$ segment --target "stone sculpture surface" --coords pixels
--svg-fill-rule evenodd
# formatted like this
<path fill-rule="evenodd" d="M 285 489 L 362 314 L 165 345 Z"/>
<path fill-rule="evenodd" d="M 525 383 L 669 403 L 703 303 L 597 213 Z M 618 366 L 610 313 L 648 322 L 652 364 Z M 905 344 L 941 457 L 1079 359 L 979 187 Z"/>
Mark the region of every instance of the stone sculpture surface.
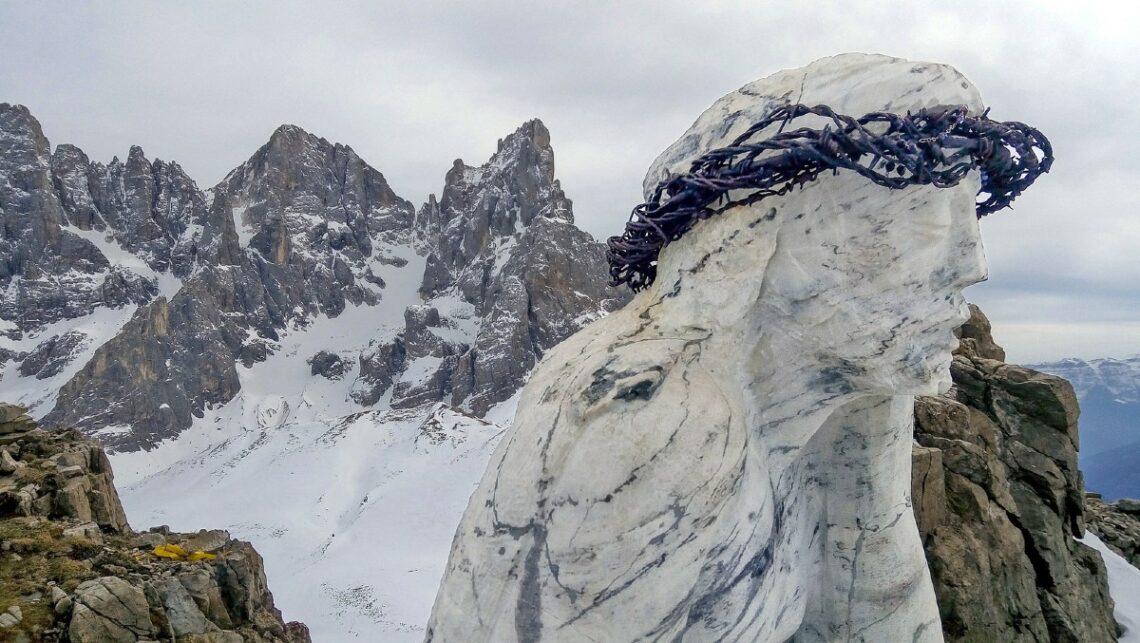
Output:
<path fill-rule="evenodd" d="M 951 189 L 921 186 L 892 191 L 842 171 L 820 177 L 803 188 L 707 219 L 661 252 L 655 282 L 628 305 L 552 348 L 524 388 L 512 428 L 502 440 L 461 521 L 428 627 L 427 641 L 942 641 L 939 614 L 909 500 L 913 395 L 946 391 L 955 329 L 970 316 L 961 291 L 987 275 L 973 203 L 980 184 L 976 172 Z M 830 105 L 839 113 L 898 112 L 940 105 L 966 105 L 973 114 L 984 110 L 978 91 L 949 66 L 857 54 L 829 58 L 752 83 L 718 101 L 648 170 L 646 196 L 669 172 L 684 172 L 694 157 L 725 144 L 775 106 L 792 102 Z"/>

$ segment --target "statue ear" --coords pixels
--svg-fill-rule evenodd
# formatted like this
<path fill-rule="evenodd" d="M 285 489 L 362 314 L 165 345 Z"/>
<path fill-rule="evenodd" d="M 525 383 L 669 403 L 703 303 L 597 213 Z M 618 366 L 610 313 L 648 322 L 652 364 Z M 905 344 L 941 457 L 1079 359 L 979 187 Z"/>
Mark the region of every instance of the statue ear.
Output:
<path fill-rule="evenodd" d="M 708 315 L 723 319 L 727 323 L 734 321 L 758 298 L 767 268 L 777 246 L 781 215 L 776 207 L 739 206 L 700 222 L 682 238 L 665 247 L 659 256 L 658 275 L 653 285 L 659 298 L 670 298 L 684 295 Z"/>

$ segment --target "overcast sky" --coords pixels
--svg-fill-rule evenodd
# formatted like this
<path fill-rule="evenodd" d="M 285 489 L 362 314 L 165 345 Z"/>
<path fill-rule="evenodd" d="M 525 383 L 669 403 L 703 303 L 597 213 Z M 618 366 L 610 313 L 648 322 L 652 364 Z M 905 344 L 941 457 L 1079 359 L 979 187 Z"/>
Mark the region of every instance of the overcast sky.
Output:
<path fill-rule="evenodd" d="M 987 311 L 1012 361 L 1030 362 L 1067 356 L 1122 356 L 1140 353 L 1140 229 L 1136 180 L 1140 166 L 1140 39 L 1134 34 L 1140 13 L 1135 4 L 1050 2 L 711 2 L 704 0 L 636 2 L 283 2 L 0 2 L 0 101 L 25 104 L 36 114 L 52 144 L 69 142 L 104 162 L 140 144 L 150 158 L 179 161 L 204 189 L 249 157 L 281 123 L 294 123 L 327 139 L 348 144 L 386 176 L 397 193 L 418 204 L 438 189 L 454 158 L 480 164 L 494 151 L 497 140 L 531 117 L 540 117 L 551 130 L 557 170 L 581 226 L 600 238 L 619 233 L 631 207 L 640 201 L 640 183 L 648 164 L 717 98 L 754 79 L 837 52 L 864 51 L 954 64 L 980 88 L 996 119 L 1025 121 L 1038 127 L 1055 143 L 1055 168 L 1009 210 L 982 222 L 992 279 L 966 293 Z"/>

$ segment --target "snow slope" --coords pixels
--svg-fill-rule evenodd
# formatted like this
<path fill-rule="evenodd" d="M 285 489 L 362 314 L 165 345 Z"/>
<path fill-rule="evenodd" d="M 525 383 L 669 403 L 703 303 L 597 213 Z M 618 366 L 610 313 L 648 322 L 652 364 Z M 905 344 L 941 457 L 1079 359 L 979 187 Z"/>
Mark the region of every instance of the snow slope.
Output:
<path fill-rule="evenodd" d="M 209 410 L 190 430 L 148 452 L 118 453 L 111 456 L 124 505 L 135 529 L 168 523 L 173 529 L 223 528 L 255 545 L 264 558 L 271 588 L 287 620 L 301 620 L 310 626 L 315 641 L 421 641 L 457 522 L 516 403 L 513 399 L 499 405 L 482 421 L 441 405 L 415 410 L 389 410 L 384 400 L 366 411 L 349 398 L 355 376 L 355 357 L 372 341 L 389 339 L 404 328 L 403 310 L 420 299 L 417 289 L 424 262 L 410 247 L 390 249 L 408 263 L 376 267 L 386 284 L 379 306 L 350 306 L 334 319 L 322 316 L 286 332 L 267 361 L 240 370 L 241 393 L 229 403 Z M 306 360 L 321 349 L 339 353 L 353 369 L 338 381 L 312 375 Z M 477 328 L 460 325 L 449 331 L 472 337 Z"/>
<path fill-rule="evenodd" d="M 358 413 L 331 423 L 289 420 L 285 406 L 276 415 L 267 406 L 264 415 L 281 421 L 281 425 L 241 432 L 124 489 L 122 495 L 130 519 L 137 528 L 166 523 L 175 529 L 226 528 L 236 537 L 253 542 L 265 560 L 269 583 L 286 619 L 306 621 L 316 641 L 421 641 L 456 525 L 503 428 L 441 408 L 426 425 L 422 416 L 383 412 Z M 514 413 L 510 403 L 498 408 L 500 417 Z"/>
<path fill-rule="evenodd" d="M 1118 640 L 1122 643 L 1140 643 L 1140 570 L 1133 566 L 1125 559 L 1110 549 L 1093 533 L 1087 532 L 1080 541 L 1100 552 L 1105 562 L 1107 569 L 1110 592 L 1116 604 L 1114 614 L 1116 621 L 1126 629 Z"/>
<path fill-rule="evenodd" d="M 84 338 L 74 357 L 58 374 L 45 379 L 37 379 L 31 376 L 23 377 L 19 371 L 20 361 L 14 360 L 0 364 L 0 380 L 3 384 L 3 400 L 27 407 L 33 416 L 40 417 L 54 406 L 59 388 L 65 383 L 89 361 L 99 347 L 116 335 L 137 310 L 132 305 L 113 308 L 100 306 L 90 314 L 76 318 L 60 320 L 16 340 L 0 335 L 0 348 L 19 353 L 31 351 L 41 342 L 50 338 L 74 332 L 82 333 Z"/>

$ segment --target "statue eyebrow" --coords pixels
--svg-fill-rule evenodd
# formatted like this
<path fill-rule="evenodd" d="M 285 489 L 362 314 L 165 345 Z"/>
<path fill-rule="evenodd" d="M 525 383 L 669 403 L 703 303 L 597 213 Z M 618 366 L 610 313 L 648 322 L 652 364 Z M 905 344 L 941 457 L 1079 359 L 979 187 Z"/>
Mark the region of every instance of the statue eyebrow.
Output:
<path fill-rule="evenodd" d="M 896 190 L 919 184 L 945 188 L 955 186 L 973 169 L 981 171 L 981 186 L 975 203 L 978 218 L 1005 208 L 1053 164 L 1051 142 L 1037 129 L 1017 121 L 999 122 L 988 118 L 988 109 L 981 116 L 970 116 L 965 105 L 931 107 L 903 115 L 875 111 L 858 118 L 839 114 L 826 105 L 807 106 L 799 103 L 780 106 L 724 147 L 710 151 L 694 160 L 687 172 L 668 177 L 656 186 L 650 199 L 634 207 L 623 233 L 606 240 L 612 287 L 626 284 L 637 293 L 655 281 L 659 250 L 687 233 L 698 222 L 737 206 L 751 204 L 771 196 L 782 195 L 817 178 L 823 171 L 851 170 L 876 184 Z M 830 120 L 824 127 L 782 130 L 796 119 L 810 114 Z M 760 139 L 762 131 L 779 122 L 780 132 Z M 748 190 L 747 196 L 729 199 L 730 190 Z"/>

